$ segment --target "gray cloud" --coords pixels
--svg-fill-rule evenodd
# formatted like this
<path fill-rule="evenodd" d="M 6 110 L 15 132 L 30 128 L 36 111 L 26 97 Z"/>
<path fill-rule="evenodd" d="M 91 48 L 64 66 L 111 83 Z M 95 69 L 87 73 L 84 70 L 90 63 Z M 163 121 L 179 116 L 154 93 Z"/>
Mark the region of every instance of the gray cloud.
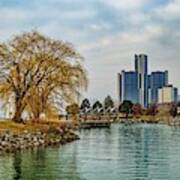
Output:
<path fill-rule="evenodd" d="M 133 69 L 134 53 L 147 53 L 149 57 L 150 70 L 163 69 L 168 69 L 170 72 L 170 79 L 176 86 L 180 87 L 180 82 L 177 77 L 179 72 L 180 63 L 179 58 L 180 54 L 179 49 L 180 43 L 178 40 L 180 36 L 180 0 L 152 0 L 90 0 L 31 0 L 33 1 L 18 0 L 14 1 L 10 0 L 0 1 L 0 41 L 9 39 L 13 34 L 34 29 L 36 29 L 50 36 L 72 42 L 74 45 L 86 59 L 85 63 L 89 74 L 90 82 L 89 89 L 86 95 L 91 98 L 96 97 L 101 99 L 109 93 L 116 98 L 116 93 L 117 73 L 124 69 Z"/>

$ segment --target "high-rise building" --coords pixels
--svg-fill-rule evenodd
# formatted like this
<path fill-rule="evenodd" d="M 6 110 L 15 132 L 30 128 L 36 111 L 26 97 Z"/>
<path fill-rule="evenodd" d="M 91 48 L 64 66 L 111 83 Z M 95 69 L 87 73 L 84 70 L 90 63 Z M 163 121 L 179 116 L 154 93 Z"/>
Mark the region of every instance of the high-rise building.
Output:
<path fill-rule="evenodd" d="M 121 102 L 125 100 L 129 100 L 133 102 L 134 103 L 138 103 L 142 105 L 144 107 L 148 107 L 149 104 L 156 103 L 177 102 L 178 100 L 178 89 L 170 85 L 168 85 L 168 71 L 157 71 L 153 72 L 150 74 L 148 74 L 148 56 L 144 54 L 139 54 L 141 55 L 135 55 L 135 71 L 122 71 L 121 74 L 118 74 L 118 93 L 119 101 Z"/>
<path fill-rule="evenodd" d="M 168 71 L 163 71 L 165 72 L 159 71 L 155 71 L 157 72 L 152 72 L 151 75 L 148 75 L 148 84 L 149 92 L 148 90 L 149 94 L 148 94 L 149 96 L 149 104 L 156 103 L 158 102 L 158 89 L 168 85 Z"/>
<path fill-rule="evenodd" d="M 120 102 L 123 102 L 125 100 L 129 100 L 133 102 L 134 103 L 138 103 L 138 76 L 136 72 L 132 71 L 122 71 L 120 75 L 119 73 L 119 83 L 120 81 L 119 88 L 119 92 Z"/>
<path fill-rule="evenodd" d="M 158 90 L 158 103 L 167 103 L 176 102 L 177 100 L 178 89 L 173 87 L 172 85 L 168 85 L 168 86 L 163 87 Z"/>
<path fill-rule="evenodd" d="M 135 55 L 135 71 L 137 72 L 138 76 L 138 81 L 139 97 L 139 102 L 143 107 L 147 107 L 148 105 L 148 59 L 147 55 L 143 54 L 139 54 L 141 55 Z"/>

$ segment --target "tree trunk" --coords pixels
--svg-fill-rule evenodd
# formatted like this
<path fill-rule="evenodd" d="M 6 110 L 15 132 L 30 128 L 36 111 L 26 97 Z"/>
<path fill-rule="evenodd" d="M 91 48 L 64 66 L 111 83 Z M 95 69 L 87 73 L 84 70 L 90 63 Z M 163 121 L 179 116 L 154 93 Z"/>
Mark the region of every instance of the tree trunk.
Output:
<path fill-rule="evenodd" d="M 40 112 L 36 110 L 38 109 L 34 109 L 34 111 L 32 110 L 33 117 L 32 115 L 33 119 L 35 119 L 36 120 L 40 118 Z"/>
<path fill-rule="evenodd" d="M 20 99 L 16 98 L 15 108 L 15 112 L 14 115 L 12 119 L 13 121 L 18 123 L 22 123 L 23 121 L 21 115 L 22 117 L 22 113 L 24 109 L 22 104 L 22 100 L 19 98 Z"/>
<path fill-rule="evenodd" d="M 12 119 L 13 121 L 18 123 L 22 123 L 23 121 L 21 117 L 23 110 L 21 110 L 21 107 L 20 109 L 16 109 L 16 111 Z"/>
<path fill-rule="evenodd" d="M 128 121 L 129 114 L 130 113 L 126 113 L 126 118 Z"/>

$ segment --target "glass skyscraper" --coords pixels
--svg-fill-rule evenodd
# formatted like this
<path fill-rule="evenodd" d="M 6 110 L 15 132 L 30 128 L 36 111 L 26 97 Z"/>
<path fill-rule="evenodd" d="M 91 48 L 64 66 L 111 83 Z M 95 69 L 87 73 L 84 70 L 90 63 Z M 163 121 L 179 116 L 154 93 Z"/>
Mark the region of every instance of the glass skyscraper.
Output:
<path fill-rule="evenodd" d="M 150 88 L 149 91 L 149 104 L 157 103 L 158 101 L 158 89 L 168 85 L 168 71 L 163 71 L 165 72 L 159 71 L 155 71 L 157 72 L 152 72 L 150 76 L 149 74 L 149 83 L 148 87 Z"/>
<path fill-rule="evenodd" d="M 139 95 L 139 102 L 143 107 L 147 107 L 148 105 L 148 59 L 147 55 L 143 54 L 139 54 L 141 55 L 135 55 L 135 70 L 138 75 L 138 87 L 139 91 L 137 92 L 139 92 L 138 97 Z"/>
<path fill-rule="evenodd" d="M 140 55 L 135 55 L 135 71 L 122 71 L 121 75 L 120 73 L 119 75 L 119 80 L 118 78 L 119 86 L 118 84 L 119 90 L 119 94 L 118 94 L 120 102 L 122 102 L 125 100 L 129 100 L 133 102 L 133 103 L 137 103 L 141 104 L 141 106 L 146 108 L 147 107 L 151 104 L 155 103 L 168 101 L 177 102 L 178 98 L 178 89 L 176 88 L 170 88 L 168 85 L 168 71 L 159 71 L 153 72 L 150 74 L 148 74 L 148 56 L 144 54 L 138 54 Z"/>
<path fill-rule="evenodd" d="M 120 89 L 120 101 L 123 102 L 125 100 L 129 100 L 133 102 L 134 103 L 138 103 L 138 74 L 134 71 L 122 71 L 120 75 L 119 73 Z"/>

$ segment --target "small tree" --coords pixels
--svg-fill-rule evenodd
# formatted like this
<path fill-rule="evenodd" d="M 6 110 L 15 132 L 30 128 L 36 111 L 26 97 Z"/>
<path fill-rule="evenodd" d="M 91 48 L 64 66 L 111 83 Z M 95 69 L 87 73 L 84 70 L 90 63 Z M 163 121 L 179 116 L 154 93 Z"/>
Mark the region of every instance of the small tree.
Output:
<path fill-rule="evenodd" d="M 87 120 L 87 115 L 90 110 L 91 106 L 89 99 L 85 98 L 82 102 L 80 108 L 81 114 L 82 112 L 85 116 L 84 117 L 85 120 Z"/>
<path fill-rule="evenodd" d="M 114 107 L 114 103 L 111 97 L 111 96 L 108 95 L 105 99 L 104 102 L 104 107 L 105 109 L 112 108 Z"/>
<path fill-rule="evenodd" d="M 71 115 L 75 115 L 79 113 L 79 108 L 78 104 L 74 103 L 72 104 L 67 106 L 66 109 L 67 114 Z"/>
<path fill-rule="evenodd" d="M 145 114 L 149 115 L 154 116 L 158 114 L 158 108 L 156 104 L 152 104 L 152 106 L 151 104 L 147 110 L 147 113 Z"/>
<path fill-rule="evenodd" d="M 100 102 L 101 101 L 97 101 L 93 104 L 92 108 L 94 111 L 97 110 L 101 109 L 103 106 Z"/>
<path fill-rule="evenodd" d="M 142 115 L 143 111 L 142 113 L 143 110 L 141 105 L 137 103 L 138 104 L 134 104 L 132 108 L 132 111 L 135 116 Z"/>
<path fill-rule="evenodd" d="M 131 101 L 127 100 L 123 101 L 123 102 L 119 107 L 119 112 L 124 113 L 126 114 L 126 118 L 128 118 L 129 114 L 133 112 L 132 111 L 133 103 Z"/>
<path fill-rule="evenodd" d="M 176 117 L 177 115 L 177 105 L 174 103 L 172 103 L 170 109 L 170 114 L 172 117 Z"/>
<path fill-rule="evenodd" d="M 81 109 L 85 114 L 86 112 L 86 110 L 91 108 L 91 105 L 89 99 L 85 98 L 82 102 L 80 107 L 80 111 Z"/>
<path fill-rule="evenodd" d="M 103 114 L 104 110 L 103 111 L 103 106 L 100 101 L 97 101 L 93 104 L 92 109 L 93 111 L 96 115 L 96 119 L 98 116 L 99 121 L 101 118 L 101 114 Z"/>

